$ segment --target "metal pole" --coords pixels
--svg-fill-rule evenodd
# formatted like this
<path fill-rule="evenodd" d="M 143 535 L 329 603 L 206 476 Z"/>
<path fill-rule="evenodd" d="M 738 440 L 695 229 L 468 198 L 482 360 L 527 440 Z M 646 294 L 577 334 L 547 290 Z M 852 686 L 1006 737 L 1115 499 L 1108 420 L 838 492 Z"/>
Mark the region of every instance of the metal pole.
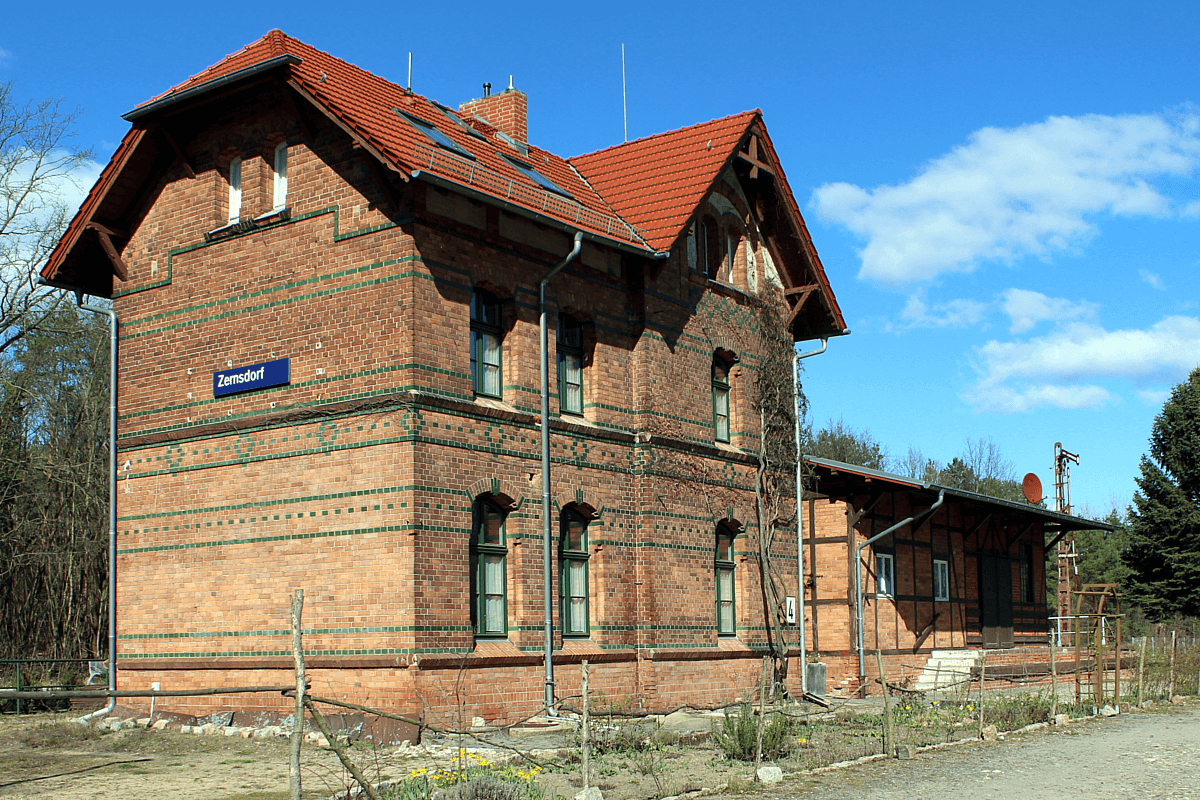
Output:
<path fill-rule="evenodd" d="M 554 702 L 553 653 L 553 624 L 552 595 L 553 581 L 551 561 L 552 546 L 551 494 L 548 417 L 549 413 L 548 342 L 547 327 L 546 288 L 548 281 L 574 259 L 580 252 L 583 232 L 575 232 L 572 251 L 540 281 L 539 287 L 540 403 L 540 427 L 542 486 L 543 546 L 544 645 L 544 713 L 552 715 Z"/>
<path fill-rule="evenodd" d="M 117 522 L 116 508 L 117 452 L 116 447 L 118 367 L 118 320 L 114 309 L 83 304 L 83 292 L 76 292 L 77 306 L 83 310 L 107 316 L 110 322 L 109 439 L 109 539 L 107 572 L 108 590 L 108 690 L 116 691 L 116 590 Z M 110 701 L 107 711 L 115 707 L 115 701 Z"/>
<path fill-rule="evenodd" d="M 796 452 L 795 483 L 796 483 L 797 555 L 798 582 L 797 587 L 797 606 L 799 633 L 799 643 L 801 666 L 801 685 L 802 693 L 807 693 L 806 614 L 803 545 L 803 490 L 802 486 L 803 462 L 801 452 L 800 363 L 802 359 L 822 354 L 827 348 L 828 338 L 821 338 L 821 348 L 807 352 L 796 354 L 794 360 L 793 390 L 794 412 L 794 433 Z"/>

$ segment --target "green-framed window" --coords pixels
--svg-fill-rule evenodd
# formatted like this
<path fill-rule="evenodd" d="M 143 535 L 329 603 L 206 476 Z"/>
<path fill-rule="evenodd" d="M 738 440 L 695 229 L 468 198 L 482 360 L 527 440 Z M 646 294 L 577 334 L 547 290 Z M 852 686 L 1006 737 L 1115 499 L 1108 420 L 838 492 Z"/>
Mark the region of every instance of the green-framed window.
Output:
<path fill-rule="evenodd" d="M 470 309 L 471 319 L 471 369 L 474 393 L 480 396 L 500 398 L 502 393 L 502 348 L 501 305 L 498 299 L 484 290 L 476 290 L 472 296 Z"/>
<path fill-rule="evenodd" d="M 480 497 L 474 504 L 471 562 L 472 624 L 477 636 L 504 636 L 508 633 L 507 622 L 506 562 L 507 554 L 505 526 L 506 522 L 506 511 L 487 497 Z"/>
<path fill-rule="evenodd" d="M 583 329 L 580 322 L 571 317 L 563 315 L 559 317 L 557 337 L 558 383 L 559 410 L 561 414 L 583 415 Z"/>
<path fill-rule="evenodd" d="M 734 635 L 736 631 L 736 595 L 734 549 L 736 532 L 723 525 L 717 529 L 715 562 L 716 604 L 717 627 L 719 635 Z"/>
<path fill-rule="evenodd" d="M 730 391 L 729 374 L 731 366 L 731 361 L 718 352 L 713 358 L 712 365 L 712 398 L 714 431 L 716 442 L 730 442 Z"/>
<path fill-rule="evenodd" d="M 565 508 L 560 517 L 561 526 L 559 571 L 560 581 L 560 619 L 564 636 L 590 636 L 588 549 L 588 532 L 589 518 L 572 507 Z"/>

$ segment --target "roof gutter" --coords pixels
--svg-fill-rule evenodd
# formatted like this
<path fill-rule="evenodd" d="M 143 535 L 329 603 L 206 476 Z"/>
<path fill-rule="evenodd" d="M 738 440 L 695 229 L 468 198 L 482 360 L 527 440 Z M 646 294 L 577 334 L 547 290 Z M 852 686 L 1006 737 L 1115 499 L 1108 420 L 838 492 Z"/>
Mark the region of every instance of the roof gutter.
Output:
<path fill-rule="evenodd" d="M 138 107 L 123 115 L 124 119 L 132 123 L 163 110 L 196 98 L 211 91 L 272 70 L 285 65 L 293 65 L 301 63 L 301 59 L 295 55 L 286 54 L 266 60 L 215 79 L 147 103 Z"/>
<path fill-rule="evenodd" d="M 927 509 L 919 514 L 914 514 L 882 531 L 859 545 L 856 551 L 855 567 L 856 579 L 856 626 L 860 687 L 865 676 L 864 667 L 863 606 L 861 555 L 863 549 L 899 529 L 913 522 L 916 518 L 921 517 L 923 521 L 929 518 L 944 503 L 946 488 L 941 488 L 935 503 Z"/>
<path fill-rule="evenodd" d="M 423 180 L 441 188 L 469 196 L 482 202 L 495 206 L 570 234 L 581 234 L 584 239 L 628 253 L 645 258 L 664 259 L 669 257 L 669 251 L 658 251 L 586 231 L 582 231 L 570 224 L 536 212 L 521 206 L 450 180 L 425 170 L 418 169 L 411 172 L 412 178 Z"/>

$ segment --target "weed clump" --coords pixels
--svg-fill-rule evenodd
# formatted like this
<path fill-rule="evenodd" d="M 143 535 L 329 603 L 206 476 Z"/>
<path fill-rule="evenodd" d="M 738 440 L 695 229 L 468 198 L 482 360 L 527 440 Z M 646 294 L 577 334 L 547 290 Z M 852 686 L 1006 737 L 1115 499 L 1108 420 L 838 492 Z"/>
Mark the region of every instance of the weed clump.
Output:
<path fill-rule="evenodd" d="M 727 712 L 719 724 L 713 724 L 712 739 L 727 759 L 750 762 L 755 760 L 756 749 L 760 720 L 750 703 L 743 703 L 737 715 L 731 715 Z M 790 754 L 794 742 L 795 723 L 785 714 L 770 714 L 762 724 L 762 757 L 771 760 L 782 758 Z"/>

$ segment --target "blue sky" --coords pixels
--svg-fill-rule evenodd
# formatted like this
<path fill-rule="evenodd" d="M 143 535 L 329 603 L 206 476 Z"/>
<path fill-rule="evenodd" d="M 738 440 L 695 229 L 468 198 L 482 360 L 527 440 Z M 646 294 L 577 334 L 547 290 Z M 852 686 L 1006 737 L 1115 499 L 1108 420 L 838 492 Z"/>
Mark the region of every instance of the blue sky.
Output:
<path fill-rule="evenodd" d="M 530 140 L 564 156 L 600 149 L 622 139 L 620 44 L 627 46 L 629 137 L 646 135 L 760 107 L 853 333 L 806 363 L 805 387 L 818 426 L 835 417 L 870 431 L 899 458 L 912 446 L 944 462 L 963 449 L 967 438 L 991 437 L 1020 473 L 1034 471 L 1048 488 L 1054 441 L 1082 456 L 1072 476 L 1076 507 L 1099 513 L 1128 504 L 1152 422 L 1168 390 L 1200 362 L 1200 298 L 1191 279 L 1198 269 L 1200 133 L 1199 4 L 1179 3 L 672 3 L 638 3 L 258 4 L 179 6 L 157 3 L 13 5 L 0 31 L 0 81 L 13 81 L 16 97 L 59 97 L 80 110 L 78 142 L 106 161 L 128 127 L 119 115 L 275 27 L 392 80 L 403 83 L 411 51 L 414 90 L 450 105 L 478 96 L 485 80 L 500 88 L 512 80 L 530 96 Z"/>

